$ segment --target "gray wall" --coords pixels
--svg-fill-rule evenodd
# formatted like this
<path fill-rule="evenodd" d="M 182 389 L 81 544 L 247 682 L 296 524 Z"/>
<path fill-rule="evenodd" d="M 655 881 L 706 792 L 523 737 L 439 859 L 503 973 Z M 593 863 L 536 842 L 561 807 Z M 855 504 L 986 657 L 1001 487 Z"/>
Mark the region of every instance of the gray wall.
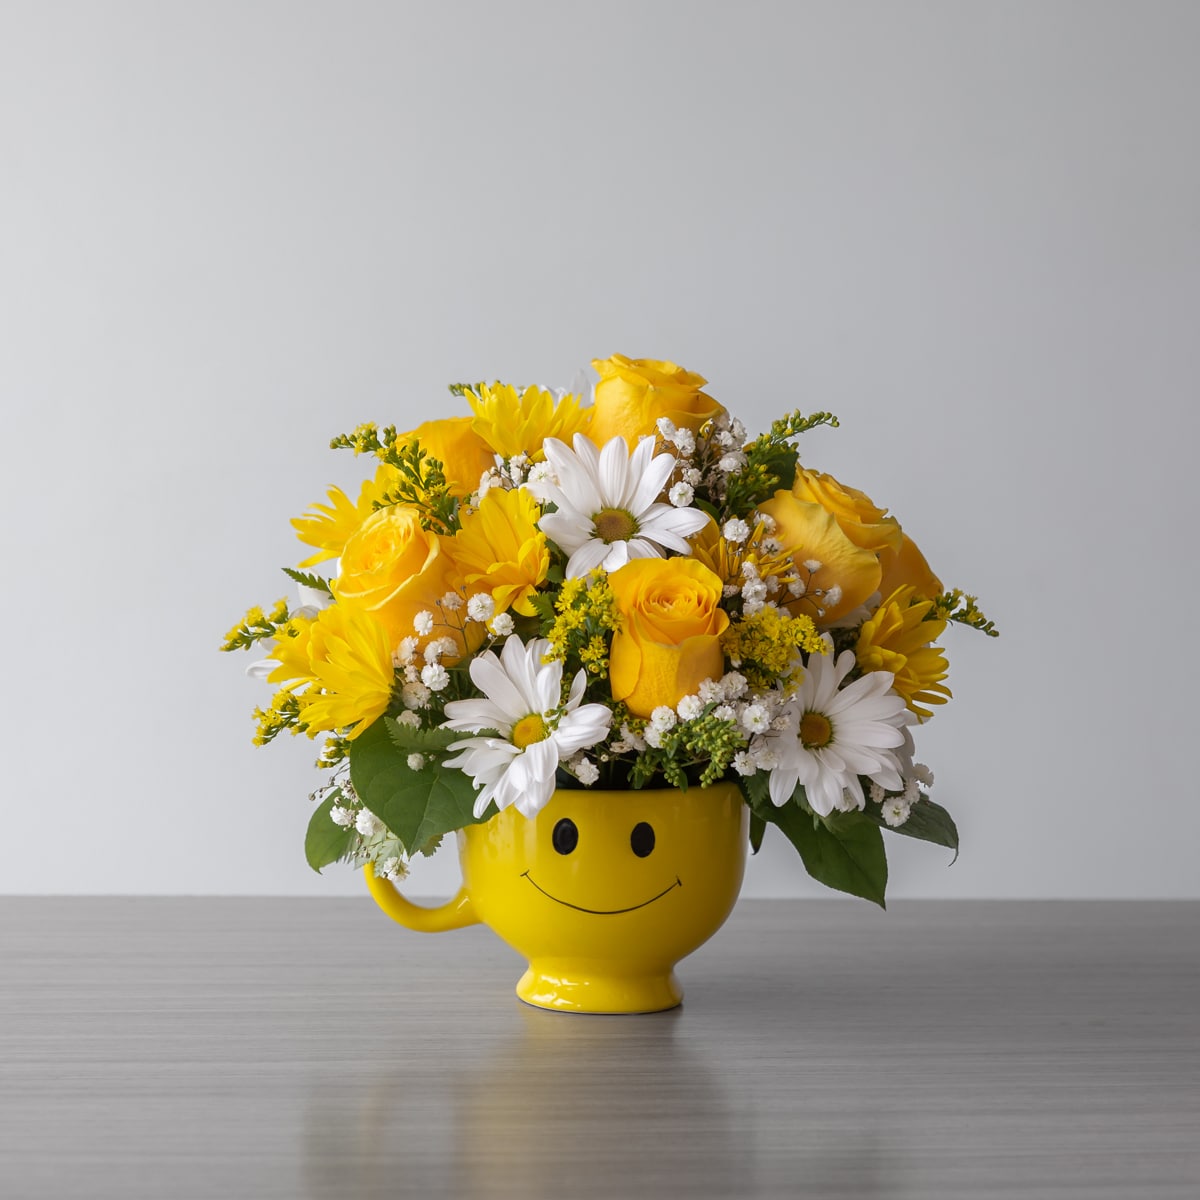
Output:
<path fill-rule="evenodd" d="M 357 465 L 325 449 L 330 436 L 368 418 L 406 425 L 448 410 L 447 380 L 486 378 L 564 382 L 594 355 L 671 357 L 709 377 L 712 392 L 755 427 L 793 405 L 835 410 L 844 424 L 806 439 L 805 457 L 891 506 L 947 581 L 977 592 L 1005 635 L 995 643 L 961 629 L 947 635 L 955 699 L 918 736 L 965 839 L 958 864 L 933 847 L 891 843 L 895 896 L 1198 897 L 1200 813 L 1194 758 L 1196 453 L 1200 264 L 1199 5 L 1158 3 L 563 4 L 23 3 L 0 2 L 0 393 L 3 399 L 3 786 L 0 790 L 0 892 L 358 893 L 352 872 L 310 873 L 300 852 L 313 773 L 309 743 L 251 748 L 249 710 L 264 694 L 216 644 L 245 606 L 284 594 L 278 567 L 300 556 L 287 521 Z M 786 846 L 769 844 L 751 867 L 747 894 L 816 894 Z M 449 888 L 455 864 L 441 855 L 417 874 L 418 892 Z"/>

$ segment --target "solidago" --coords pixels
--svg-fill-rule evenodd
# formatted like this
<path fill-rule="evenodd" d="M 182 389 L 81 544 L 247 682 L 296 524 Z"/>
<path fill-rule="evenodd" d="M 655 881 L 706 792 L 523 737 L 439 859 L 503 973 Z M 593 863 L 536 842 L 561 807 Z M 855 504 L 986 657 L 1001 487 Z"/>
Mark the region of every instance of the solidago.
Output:
<path fill-rule="evenodd" d="M 773 605 L 767 605 L 752 614 L 734 618 L 722 638 L 722 646 L 732 665 L 743 673 L 752 687 L 767 689 L 780 682 L 788 689 L 793 676 L 803 672 L 802 652 L 821 654 L 826 653 L 826 647 L 811 618 L 804 614 L 792 616 Z"/>

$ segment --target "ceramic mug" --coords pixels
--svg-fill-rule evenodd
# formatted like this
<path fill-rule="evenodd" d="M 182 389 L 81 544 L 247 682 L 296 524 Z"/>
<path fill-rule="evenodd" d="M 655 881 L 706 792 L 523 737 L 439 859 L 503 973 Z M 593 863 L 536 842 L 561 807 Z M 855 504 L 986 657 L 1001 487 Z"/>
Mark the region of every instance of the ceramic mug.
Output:
<path fill-rule="evenodd" d="M 707 788 L 620 791 L 560 790 L 533 820 L 511 808 L 458 832 L 463 887 L 448 903 L 431 909 L 413 904 L 369 865 L 364 870 L 369 890 L 383 911 L 407 928 L 436 933 L 482 922 L 529 961 L 516 990 L 520 999 L 540 1008 L 597 1013 L 654 1012 L 679 1005 L 683 995 L 673 966 L 718 931 L 735 904 L 744 873 L 748 835 L 748 810 L 736 784 L 720 783 Z"/>

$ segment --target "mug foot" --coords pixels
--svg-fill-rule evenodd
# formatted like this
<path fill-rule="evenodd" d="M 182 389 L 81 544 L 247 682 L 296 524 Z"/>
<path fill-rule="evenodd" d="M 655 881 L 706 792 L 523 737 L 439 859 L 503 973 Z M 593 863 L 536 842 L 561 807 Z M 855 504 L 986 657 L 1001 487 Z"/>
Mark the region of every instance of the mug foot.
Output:
<path fill-rule="evenodd" d="M 663 1011 L 678 1006 L 682 1000 L 682 989 L 673 971 L 639 976 L 602 974 L 589 964 L 531 964 L 516 987 L 516 995 L 526 1003 L 546 1010 L 598 1014 L 631 1014 Z"/>

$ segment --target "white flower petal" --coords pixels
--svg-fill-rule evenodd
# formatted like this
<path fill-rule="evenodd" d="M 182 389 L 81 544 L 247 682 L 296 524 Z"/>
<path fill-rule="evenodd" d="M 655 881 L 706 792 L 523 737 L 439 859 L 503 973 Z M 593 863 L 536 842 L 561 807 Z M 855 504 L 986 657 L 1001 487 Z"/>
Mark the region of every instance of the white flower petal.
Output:
<path fill-rule="evenodd" d="M 576 433 L 573 438 L 574 453 L 583 465 L 589 477 L 594 481 L 599 481 L 599 467 L 600 449 L 592 440 L 582 433 Z"/>
<path fill-rule="evenodd" d="M 529 711 L 526 699 L 502 662 L 493 652 L 487 651 L 471 661 L 469 673 L 473 682 L 505 716 L 509 724 L 519 719 Z M 451 705 L 447 705 L 448 713 Z"/>
<path fill-rule="evenodd" d="M 772 801 L 778 808 L 790 800 L 799 780 L 797 772 L 793 770 L 779 769 L 771 771 L 769 779 L 769 793 Z"/>
<path fill-rule="evenodd" d="M 842 792 L 841 784 L 830 774 L 822 774 L 805 786 L 807 799 L 812 810 L 822 816 L 828 816 L 838 805 Z"/>
<path fill-rule="evenodd" d="M 672 455 L 664 453 L 650 458 L 654 445 L 653 439 L 643 439 L 639 444 L 630 463 L 630 476 L 635 486 L 628 500 L 630 507 L 638 512 L 644 511 L 659 497 L 677 462 Z"/>
<path fill-rule="evenodd" d="M 609 545 L 597 539 L 592 539 L 581 545 L 570 554 L 566 569 L 566 578 L 571 579 L 583 576 L 602 564 L 609 551 Z"/>
<path fill-rule="evenodd" d="M 626 541 L 614 541 L 607 546 L 607 551 L 601 564 L 605 570 L 611 573 L 617 571 L 628 562 L 630 557 L 629 547 L 630 543 Z"/>
<path fill-rule="evenodd" d="M 659 547 L 653 543 L 641 538 L 634 538 L 625 543 L 628 560 L 643 558 L 660 558 L 665 557 Z"/>
<path fill-rule="evenodd" d="M 447 719 L 443 724 L 445 728 L 458 732 L 475 732 L 486 729 L 493 729 L 502 734 L 508 733 L 514 720 L 519 718 L 511 717 L 491 700 L 485 698 L 450 702 L 446 704 L 445 711 Z"/>
<path fill-rule="evenodd" d="M 627 487 L 632 465 L 624 437 L 617 436 L 606 443 L 600 453 L 598 465 L 598 479 L 600 491 L 605 500 L 607 506 L 622 508 L 628 507 Z"/>
<path fill-rule="evenodd" d="M 580 750 L 585 749 L 603 740 L 611 727 L 612 712 L 605 705 L 593 703 L 582 706 L 562 717 L 553 735 L 553 739 L 564 756 L 568 756 Z"/>

